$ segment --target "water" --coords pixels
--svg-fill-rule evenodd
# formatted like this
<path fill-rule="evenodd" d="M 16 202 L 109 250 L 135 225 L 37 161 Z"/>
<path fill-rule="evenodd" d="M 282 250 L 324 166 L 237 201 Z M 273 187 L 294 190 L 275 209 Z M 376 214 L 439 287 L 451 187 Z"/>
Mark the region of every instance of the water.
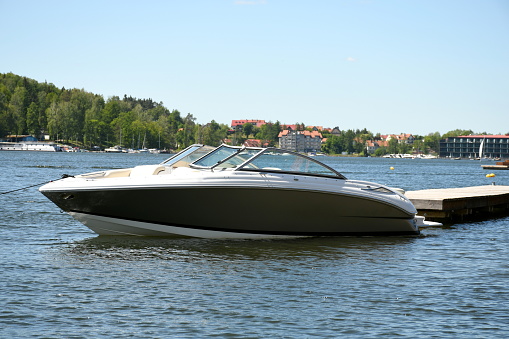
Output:
<path fill-rule="evenodd" d="M 509 217 L 423 229 L 420 237 L 316 238 L 262 241 L 153 238 L 99 237 L 58 209 L 33 188 L 0 196 L 0 338 L 193 338 L 208 337 L 231 338 L 335 338 L 339 337 L 360 338 L 400 337 L 505 338 L 509 336 L 509 237 L 507 233 Z M 350 179 L 370 180 L 409 190 L 492 184 L 509 185 L 509 171 L 498 171 L 495 178 L 487 178 L 478 161 L 334 158 L 322 157 L 323 161 L 337 169 Z M 0 152 L 0 192 L 59 178 L 63 173 L 72 174 L 161 162 L 165 155 L 10 152 Z M 238 206 L 238 218 L 251 217 L 259 206 Z"/>

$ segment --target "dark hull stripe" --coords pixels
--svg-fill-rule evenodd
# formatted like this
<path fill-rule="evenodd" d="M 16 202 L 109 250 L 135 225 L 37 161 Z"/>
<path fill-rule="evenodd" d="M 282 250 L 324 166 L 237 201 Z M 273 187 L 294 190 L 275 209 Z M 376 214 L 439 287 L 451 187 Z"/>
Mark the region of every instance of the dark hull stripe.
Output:
<path fill-rule="evenodd" d="M 275 235 L 294 236 L 370 236 L 391 236 L 414 235 L 419 235 L 420 231 L 389 231 L 367 232 L 349 232 L 337 231 L 333 232 L 287 231 L 284 232 L 280 231 L 271 231 L 265 230 L 265 231 L 246 229 L 233 229 L 218 227 L 208 227 L 184 224 L 179 224 L 159 222 L 155 223 L 149 220 L 135 219 L 129 218 L 131 219 L 119 218 L 114 216 L 83 213 L 79 211 L 70 211 L 78 213 L 121 220 L 168 226 L 197 230 L 220 232 L 224 232 L 246 234 Z M 375 220 L 379 218 L 371 218 Z"/>

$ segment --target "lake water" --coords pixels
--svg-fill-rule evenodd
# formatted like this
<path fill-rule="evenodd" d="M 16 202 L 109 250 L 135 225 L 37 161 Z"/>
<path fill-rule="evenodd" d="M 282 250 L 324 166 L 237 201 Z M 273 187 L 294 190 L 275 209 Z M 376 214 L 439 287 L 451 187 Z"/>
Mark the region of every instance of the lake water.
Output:
<path fill-rule="evenodd" d="M 509 333 L 509 217 L 423 229 L 419 237 L 312 238 L 262 241 L 115 237 L 99 237 L 58 209 L 34 188 L 0 195 L 0 338 L 269 338 L 378 338 L 382 337 L 441 338 L 508 338 Z M 429 160 L 320 157 L 323 161 L 337 169 L 350 179 L 369 180 L 408 190 L 471 186 L 489 184 L 509 185 L 509 171 L 495 171 L 496 178 L 487 178 L 478 161 Z M 158 163 L 165 159 L 165 155 L 68 153 L 0 152 L 0 192 L 57 179 L 63 174 L 76 174 L 106 169 Z M 234 218 L 254 218 L 262 206 L 243 206 L 234 201 L 236 208 Z"/>

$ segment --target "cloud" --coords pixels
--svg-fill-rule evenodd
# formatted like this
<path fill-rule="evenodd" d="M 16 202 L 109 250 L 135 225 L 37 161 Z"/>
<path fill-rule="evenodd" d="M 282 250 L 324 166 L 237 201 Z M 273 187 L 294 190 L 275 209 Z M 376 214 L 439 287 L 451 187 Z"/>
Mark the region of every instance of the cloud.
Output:
<path fill-rule="evenodd" d="M 353 57 L 348 57 L 347 56 L 346 61 L 351 62 L 355 62 L 358 60 Z"/>
<path fill-rule="evenodd" d="M 267 3 L 267 1 L 265 0 L 238 0 L 234 1 L 234 4 L 239 5 L 263 5 Z"/>

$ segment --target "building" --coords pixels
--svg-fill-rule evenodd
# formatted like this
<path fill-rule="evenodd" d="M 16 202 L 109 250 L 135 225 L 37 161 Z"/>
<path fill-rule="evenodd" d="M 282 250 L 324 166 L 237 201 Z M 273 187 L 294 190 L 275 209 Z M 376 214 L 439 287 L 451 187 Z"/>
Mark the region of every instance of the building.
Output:
<path fill-rule="evenodd" d="M 366 144 L 366 150 L 369 154 L 373 154 L 378 148 L 383 147 L 388 147 L 388 141 L 376 140 L 367 140 L 365 146 Z"/>
<path fill-rule="evenodd" d="M 468 136 L 464 136 L 450 137 L 440 141 L 439 157 L 464 158 L 470 158 L 474 159 L 479 157 L 494 158 L 509 158 L 509 135 L 472 135 Z"/>
<path fill-rule="evenodd" d="M 260 139 L 248 139 L 244 141 L 243 146 L 248 147 L 267 147 L 269 146 L 268 142 L 264 141 Z"/>
<path fill-rule="evenodd" d="M 315 131 L 322 131 L 324 130 L 323 126 L 306 126 L 306 129 L 309 129 Z"/>
<path fill-rule="evenodd" d="M 266 124 L 265 120 L 243 119 L 245 120 L 232 120 L 231 125 L 231 127 L 241 126 L 247 123 L 253 124 L 254 126 L 259 127 Z"/>
<path fill-rule="evenodd" d="M 382 135 L 380 136 L 383 141 L 389 141 L 393 139 L 396 139 L 398 142 L 399 143 L 413 144 L 415 137 L 411 134 L 402 133 L 399 135 L 392 134 L 388 135 Z"/>
<path fill-rule="evenodd" d="M 317 152 L 321 150 L 322 136 L 320 132 L 316 131 L 303 131 L 287 130 L 283 130 L 278 134 L 280 148 L 298 152 Z"/>
<path fill-rule="evenodd" d="M 340 136 L 341 134 L 341 129 L 340 131 L 339 127 L 335 127 L 331 130 L 331 134 L 334 136 Z"/>

